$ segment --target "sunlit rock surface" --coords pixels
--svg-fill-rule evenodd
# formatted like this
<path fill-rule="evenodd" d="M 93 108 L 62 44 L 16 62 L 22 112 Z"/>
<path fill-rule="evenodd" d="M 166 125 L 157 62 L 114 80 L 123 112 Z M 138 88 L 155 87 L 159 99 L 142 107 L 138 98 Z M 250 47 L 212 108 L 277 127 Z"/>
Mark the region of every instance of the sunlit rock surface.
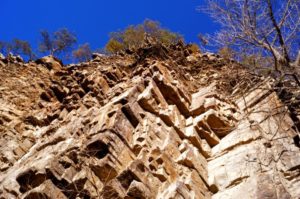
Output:
<path fill-rule="evenodd" d="M 50 56 L 28 63 L 17 57 L 0 58 L 0 198 L 22 198 L 26 199 L 45 198 L 53 199 L 76 198 L 196 198 L 231 199 L 252 198 L 300 198 L 300 153 L 297 129 L 288 109 L 273 90 L 273 79 L 252 76 L 240 65 L 212 54 L 191 53 L 187 47 L 180 44 L 170 47 L 158 46 L 148 46 L 137 51 L 113 56 L 96 55 L 89 62 L 65 66 L 58 60 Z"/>

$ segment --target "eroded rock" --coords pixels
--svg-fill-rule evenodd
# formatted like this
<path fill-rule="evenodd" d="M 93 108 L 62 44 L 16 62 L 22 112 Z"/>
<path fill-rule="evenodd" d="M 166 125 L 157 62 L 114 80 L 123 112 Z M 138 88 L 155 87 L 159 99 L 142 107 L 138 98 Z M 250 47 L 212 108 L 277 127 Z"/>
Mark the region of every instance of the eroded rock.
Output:
<path fill-rule="evenodd" d="M 273 91 L 271 79 L 264 79 L 247 91 L 243 90 L 243 83 L 236 82 L 229 88 L 232 83 L 225 74 L 233 67 L 241 67 L 233 62 L 227 63 L 216 55 L 195 53 L 190 55 L 182 44 L 172 46 L 148 45 L 136 52 L 113 56 L 94 55 L 94 59 L 89 62 L 65 66 L 58 60 L 50 56 L 28 63 L 12 58 L 3 58 L 0 63 L 0 198 L 128 198 L 229 198 L 297 198 L 300 194 L 300 151 L 294 141 L 298 135 L 288 110 Z M 245 69 L 240 68 L 239 75 L 246 74 Z"/>

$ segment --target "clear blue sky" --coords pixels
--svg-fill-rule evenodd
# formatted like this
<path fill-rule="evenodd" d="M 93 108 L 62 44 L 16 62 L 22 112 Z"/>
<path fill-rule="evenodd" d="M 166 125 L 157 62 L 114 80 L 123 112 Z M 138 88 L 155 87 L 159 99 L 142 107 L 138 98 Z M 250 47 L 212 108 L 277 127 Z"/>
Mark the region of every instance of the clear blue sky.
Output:
<path fill-rule="evenodd" d="M 198 12 L 195 8 L 204 4 L 204 0 L 153 0 L 149 1 L 137 0 L 0 0 L 0 17 L 1 21 L 0 30 L 0 40 L 9 41 L 15 38 L 27 40 L 31 43 L 34 48 L 37 46 L 40 29 L 46 29 L 52 31 L 65 27 L 76 33 L 78 40 L 78 44 L 89 42 L 93 49 L 103 47 L 107 41 L 109 32 L 123 29 L 129 25 L 142 23 L 146 18 L 160 21 L 162 25 L 172 31 L 181 33 L 187 42 L 197 42 L 197 33 L 212 33 L 218 27 L 207 16 Z"/>

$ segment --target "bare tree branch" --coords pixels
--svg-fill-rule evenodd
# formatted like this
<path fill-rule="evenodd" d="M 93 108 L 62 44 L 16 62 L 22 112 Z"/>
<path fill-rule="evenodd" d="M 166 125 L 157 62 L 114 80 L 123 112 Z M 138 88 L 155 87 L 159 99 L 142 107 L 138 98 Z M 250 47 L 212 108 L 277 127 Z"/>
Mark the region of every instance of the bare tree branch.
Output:
<path fill-rule="evenodd" d="M 272 55 L 273 59 L 273 66 L 276 71 L 280 70 L 280 66 L 284 70 L 290 70 L 293 63 L 296 59 L 297 53 L 300 47 L 300 0 L 206 0 L 207 6 L 200 10 L 210 15 L 215 21 L 221 25 L 221 29 L 213 36 L 208 36 L 210 45 L 221 48 L 227 46 L 239 52 L 261 51 L 263 56 L 268 56 Z"/>

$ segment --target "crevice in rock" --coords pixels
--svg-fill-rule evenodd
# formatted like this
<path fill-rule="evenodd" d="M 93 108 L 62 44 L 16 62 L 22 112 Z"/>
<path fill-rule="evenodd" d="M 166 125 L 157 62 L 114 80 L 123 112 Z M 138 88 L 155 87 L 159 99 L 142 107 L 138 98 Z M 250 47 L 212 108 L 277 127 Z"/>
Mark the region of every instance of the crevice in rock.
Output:
<path fill-rule="evenodd" d="M 24 193 L 38 186 L 43 183 L 46 179 L 47 178 L 45 174 L 36 173 L 36 171 L 30 170 L 28 170 L 17 177 L 17 182 L 19 183 L 20 187 L 20 192 L 23 193 Z"/>
<path fill-rule="evenodd" d="M 70 199 L 83 198 L 89 199 L 90 197 L 89 193 L 85 190 L 84 189 L 84 185 L 87 179 L 85 178 L 78 180 L 77 181 L 72 183 L 68 183 L 65 179 L 60 179 L 62 180 L 57 179 L 49 169 L 46 169 L 47 178 L 50 179 L 55 186 L 60 189 L 65 196 Z"/>
<path fill-rule="evenodd" d="M 139 122 L 138 120 L 130 108 L 129 105 L 126 105 L 121 108 L 121 109 L 123 113 L 132 125 L 135 129 L 136 128 Z"/>
<path fill-rule="evenodd" d="M 119 175 L 117 177 L 118 180 L 124 189 L 127 190 L 132 182 L 132 181 L 136 180 L 136 181 L 140 182 L 140 181 L 136 175 L 130 170 L 126 170 L 124 171 Z"/>
<path fill-rule="evenodd" d="M 242 176 L 244 177 L 240 177 L 234 180 L 227 186 L 226 185 L 226 189 L 232 188 L 232 187 L 236 186 L 241 183 L 246 179 L 250 177 L 251 176 Z"/>
<path fill-rule="evenodd" d="M 293 139 L 295 146 L 297 146 L 299 149 L 300 147 L 300 137 L 298 133 L 296 136 L 295 135 Z"/>
<path fill-rule="evenodd" d="M 99 140 L 96 141 L 92 143 L 87 146 L 86 151 L 87 155 L 98 158 L 99 159 L 103 159 L 109 152 L 109 146 L 103 142 Z"/>
<path fill-rule="evenodd" d="M 58 144 L 58 143 L 63 141 L 66 139 L 63 137 L 59 137 L 55 138 L 55 139 L 40 146 L 35 150 L 40 151 L 46 148 L 46 147 Z"/>
<path fill-rule="evenodd" d="M 57 99 L 62 103 L 65 97 L 66 97 L 66 93 L 58 86 L 56 85 L 54 85 L 50 87 L 51 89 L 54 93 Z"/>

